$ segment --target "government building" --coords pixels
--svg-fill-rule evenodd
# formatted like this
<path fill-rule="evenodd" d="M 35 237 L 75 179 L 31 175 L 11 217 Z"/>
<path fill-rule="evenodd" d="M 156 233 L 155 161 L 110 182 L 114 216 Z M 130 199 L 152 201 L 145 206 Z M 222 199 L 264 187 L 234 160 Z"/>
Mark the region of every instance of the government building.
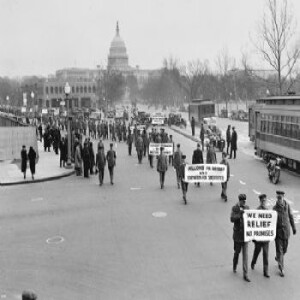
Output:
<path fill-rule="evenodd" d="M 119 25 L 117 22 L 115 36 L 110 45 L 106 70 L 102 70 L 99 68 L 94 69 L 68 68 L 56 71 L 55 75 L 49 75 L 48 78 L 43 81 L 42 86 L 39 87 L 36 97 L 39 108 L 59 108 L 61 104 L 61 101 L 65 99 L 64 88 L 67 81 L 71 87 L 70 100 L 70 106 L 72 109 L 77 108 L 99 108 L 103 97 L 101 85 L 101 80 L 105 73 L 112 72 L 121 73 L 125 79 L 129 76 L 133 76 L 136 77 L 138 86 L 140 88 L 152 77 L 156 77 L 160 75 L 160 70 L 143 70 L 136 66 L 135 68 L 130 66 L 127 51 L 124 40 L 121 38 L 120 33 Z"/>

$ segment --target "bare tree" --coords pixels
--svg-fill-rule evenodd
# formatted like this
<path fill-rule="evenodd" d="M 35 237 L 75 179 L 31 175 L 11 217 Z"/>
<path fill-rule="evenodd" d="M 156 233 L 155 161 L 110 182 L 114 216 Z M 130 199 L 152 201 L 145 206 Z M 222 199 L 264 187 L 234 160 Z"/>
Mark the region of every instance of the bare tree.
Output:
<path fill-rule="evenodd" d="M 181 74 L 183 78 L 182 82 L 182 86 L 185 91 L 187 94 L 190 100 L 197 98 L 200 89 L 204 81 L 206 75 L 208 75 L 210 71 L 209 70 L 209 65 L 207 60 L 203 62 L 199 60 L 194 60 L 196 61 L 191 61 L 187 63 L 187 65 L 182 67 L 181 70 Z"/>
<path fill-rule="evenodd" d="M 271 65 L 274 70 L 275 68 L 277 75 L 278 94 L 282 94 L 284 88 L 288 89 L 293 81 L 290 80 L 292 76 L 298 59 L 300 54 L 300 45 L 293 43 L 293 39 L 295 32 L 295 28 L 296 24 L 293 17 L 289 9 L 287 0 L 280 1 L 281 4 L 278 4 L 279 1 L 275 0 L 267 0 L 265 13 L 258 29 L 258 37 L 259 35 L 258 43 L 255 43 L 258 49 L 267 63 Z"/>

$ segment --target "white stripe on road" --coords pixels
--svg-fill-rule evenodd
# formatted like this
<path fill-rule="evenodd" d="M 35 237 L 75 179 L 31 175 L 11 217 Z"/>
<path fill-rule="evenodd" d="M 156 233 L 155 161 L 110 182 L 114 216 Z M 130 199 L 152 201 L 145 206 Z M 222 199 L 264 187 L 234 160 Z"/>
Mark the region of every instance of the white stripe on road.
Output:
<path fill-rule="evenodd" d="M 239 180 L 240 184 L 245 185 L 246 183 L 240 180 L 240 182 Z"/>
<path fill-rule="evenodd" d="M 43 197 L 39 197 L 31 199 L 32 202 L 43 201 Z"/>
<path fill-rule="evenodd" d="M 230 174 L 230 177 L 234 177 L 234 174 Z"/>
<path fill-rule="evenodd" d="M 291 211 L 295 214 L 300 213 L 298 212 L 300 211 L 296 210 Z"/>
<path fill-rule="evenodd" d="M 253 189 L 253 192 L 258 195 L 262 194 L 260 193 L 262 192 L 256 191 L 258 190 Z"/>
<path fill-rule="evenodd" d="M 140 187 L 131 187 L 130 190 L 140 190 L 142 188 Z"/>

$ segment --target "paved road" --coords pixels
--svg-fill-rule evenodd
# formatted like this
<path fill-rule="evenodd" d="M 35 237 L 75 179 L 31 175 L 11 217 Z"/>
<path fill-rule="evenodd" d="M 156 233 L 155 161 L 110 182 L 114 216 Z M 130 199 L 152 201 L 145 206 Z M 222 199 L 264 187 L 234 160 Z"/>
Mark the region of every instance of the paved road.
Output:
<path fill-rule="evenodd" d="M 203 184 L 200 188 L 190 185 L 188 195 L 188 206 L 183 204 L 181 192 L 176 188 L 174 171 L 170 167 L 167 173 L 165 190 L 160 190 L 157 172 L 144 160 L 142 165 L 137 164 L 137 156 L 128 157 L 126 145 L 120 142 L 117 146 L 117 163 L 115 185 L 110 186 L 107 171 L 104 185 L 99 187 L 96 175 L 90 179 L 74 176 L 57 181 L 25 186 L 1 187 L 1 216 L 0 225 L 1 249 L 0 296 L 17 300 L 23 289 L 34 289 L 41 299 L 65 300 L 74 299 L 163 299 L 300 299 L 300 279 L 299 236 L 292 236 L 286 259 L 286 278 L 279 277 L 274 258 L 274 242 L 270 246 L 270 279 L 265 279 L 262 274 L 262 258 L 260 257 L 255 271 L 248 272 L 252 282 L 248 284 L 242 280 L 242 270 L 239 264 L 237 274 L 232 274 L 232 257 L 233 253 L 232 228 L 229 218 L 232 205 L 236 202 L 238 193 L 245 192 L 248 196 L 248 204 L 253 208 L 258 205 L 257 192 L 265 192 L 271 203 L 277 189 L 284 189 L 295 210 L 299 207 L 299 178 L 285 173 L 278 187 L 268 183 L 264 164 L 242 151 L 238 151 L 238 160 L 230 160 L 233 175 L 229 183 L 229 200 L 225 204 L 220 198 L 220 186 Z M 175 143 L 180 142 L 189 162 L 196 143 L 173 132 Z M 165 217 L 153 217 L 155 212 L 167 213 Z M 253 247 L 250 243 L 249 258 L 253 252 Z"/>

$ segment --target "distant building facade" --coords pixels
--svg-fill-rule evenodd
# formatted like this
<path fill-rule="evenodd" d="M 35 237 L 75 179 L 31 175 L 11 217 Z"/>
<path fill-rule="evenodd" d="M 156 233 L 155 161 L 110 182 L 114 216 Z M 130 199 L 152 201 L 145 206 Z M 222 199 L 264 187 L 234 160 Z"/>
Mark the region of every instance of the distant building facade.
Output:
<path fill-rule="evenodd" d="M 71 92 L 68 103 L 65 104 L 67 108 L 70 103 L 70 108 L 97 108 L 102 96 L 100 92 L 101 88 L 99 87 L 103 73 L 107 71 L 120 73 L 126 78 L 129 76 L 133 76 L 137 78 L 138 87 L 140 88 L 148 82 L 149 78 L 159 76 L 161 72 L 159 69 L 155 70 L 143 70 L 138 67 L 134 68 L 129 65 L 129 60 L 125 44 L 120 35 L 119 23 L 117 23 L 115 36 L 112 41 L 109 49 L 107 69 L 106 70 L 96 69 L 72 68 L 61 69 L 56 71 L 55 75 L 51 75 L 40 84 L 39 93 L 37 96 L 39 108 L 43 107 L 52 108 L 59 108 L 61 104 L 65 99 L 64 87 L 67 81 L 71 87 Z"/>

